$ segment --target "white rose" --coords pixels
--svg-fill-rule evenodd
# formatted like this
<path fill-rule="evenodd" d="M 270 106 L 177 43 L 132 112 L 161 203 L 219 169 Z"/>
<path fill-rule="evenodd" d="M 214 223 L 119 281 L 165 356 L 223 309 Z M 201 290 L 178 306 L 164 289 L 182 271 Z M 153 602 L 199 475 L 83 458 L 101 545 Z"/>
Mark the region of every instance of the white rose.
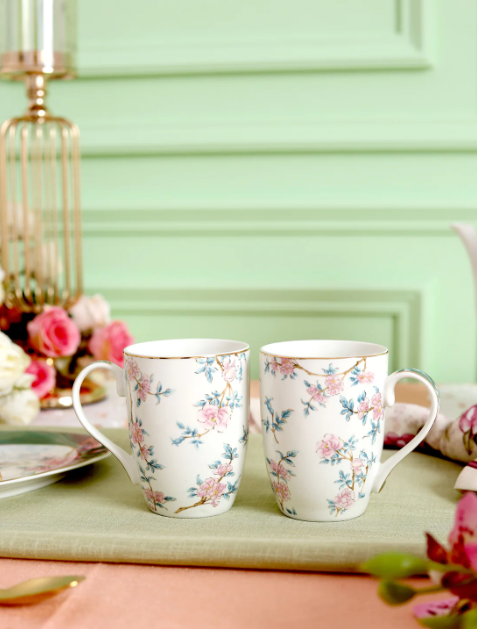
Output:
<path fill-rule="evenodd" d="M 26 369 L 30 363 L 30 357 L 23 351 L 21 347 L 12 342 L 4 333 L 0 332 L 0 395 L 4 395 L 10 393 L 19 380 L 23 376 Z"/>
<path fill-rule="evenodd" d="M 40 410 L 40 406 L 38 398 L 30 388 L 23 389 L 14 389 L 11 393 L 0 398 L 0 421 L 9 424 L 28 424 L 33 420 Z"/>
<path fill-rule="evenodd" d="M 91 297 L 82 296 L 74 306 L 69 311 L 74 321 L 81 332 L 105 326 L 110 322 L 110 306 L 102 296 L 98 294 Z"/>

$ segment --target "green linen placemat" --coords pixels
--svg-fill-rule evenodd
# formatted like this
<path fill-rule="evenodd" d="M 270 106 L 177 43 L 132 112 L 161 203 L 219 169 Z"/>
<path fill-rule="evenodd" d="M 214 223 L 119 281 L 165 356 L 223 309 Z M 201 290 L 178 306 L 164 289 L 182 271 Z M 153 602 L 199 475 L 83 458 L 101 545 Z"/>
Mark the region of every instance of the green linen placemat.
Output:
<path fill-rule="evenodd" d="M 319 571 L 353 571 L 363 561 L 377 553 L 394 549 L 425 555 L 425 530 L 444 542 L 452 524 L 458 493 L 452 488 L 461 469 L 458 464 L 423 454 L 411 454 L 391 475 L 382 494 L 373 495 L 366 514 L 354 520 L 331 523 L 311 523 L 289 519 L 279 512 L 267 478 L 259 435 L 251 435 L 244 476 L 234 507 L 225 515 L 200 519 L 181 520 L 155 515 L 147 509 L 139 487 L 132 485 L 115 457 L 73 472 L 60 482 L 39 490 L 0 500 L 0 553 L 2 557 L 198 566 Z M 114 441 L 128 450 L 127 430 L 110 429 L 103 431 Z"/>

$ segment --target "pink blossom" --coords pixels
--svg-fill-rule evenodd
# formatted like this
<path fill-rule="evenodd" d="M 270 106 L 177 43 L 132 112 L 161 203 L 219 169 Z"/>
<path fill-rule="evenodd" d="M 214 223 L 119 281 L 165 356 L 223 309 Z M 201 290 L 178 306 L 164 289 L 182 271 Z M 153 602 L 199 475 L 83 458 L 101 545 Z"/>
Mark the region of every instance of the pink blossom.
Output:
<path fill-rule="evenodd" d="M 307 388 L 307 390 L 308 394 L 312 396 L 312 399 L 320 403 L 325 403 L 326 401 L 326 396 L 315 386 L 313 385 Z"/>
<path fill-rule="evenodd" d="M 27 329 L 31 346 L 41 354 L 50 357 L 55 357 L 70 356 L 75 353 L 79 345 L 81 338 L 80 331 L 73 321 L 63 309 L 59 307 L 48 307 L 42 313 L 38 315 L 27 324 Z"/>
<path fill-rule="evenodd" d="M 399 448 L 403 447 L 413 439 L 415 435 L 407 433 L 400 435 L 394 432 L 388 432 L 385 436 L 384 441 L 384 445 L 391 446 L 395 446 Z"/>
<path fill-rule="evenodd" d="M 372 397 L 373 413 L 373 418 L 378 420 L 382 418 L 383 416 L 382 398 L 381 393 L 377 393 Z"/>
<path fill-rule="evenodd" d="M 143 444 L 139 444 L 140 456 L 142 459 L 146 461 L 148 457 L 149 453 L 149 448 L 146 444 L 142 443 Z"/>
<path fill-rule="evenodd" d="M 219 432 L 223 432 L 227 428 L 230 417 L 230 407 L 226 406 L 220 408 L 215 405 L 207 404 L 198 412 L 198 421 L 204 424 L 209 429 L 215 429 Z"/>
<path fill-rule="evenodd" d="M 352 507 L 354 503 L 354 499 L 352 491 L 348 488 L 344 488 L 336 497 L 334 501 L 335 505 L 337 509 L 348 509 Z"/>
<path fill-rule="evenodd" d="M 32 359 L 30 364 L 27 368 L 25 372 L 36 376 L 32 383 L 32 389 L 39 399 L 44 397 L 54 388 L 56 381 L 56 371 L 54 365 L 48 365 L 45 360 L 36 359 Z"/>
<path fill-rule="evenodd" d="M 279 369 L 280 365 L 275 359 L 272 361 L 270 361 L 269 365 L 272 372 L 274 373 Z"/>
<path fill-rule="evenodd" d="M 322 459 L 330 460 L 335 453 L 343 447 L 343 441 L 337 436 L 330 434 L 326 434 L 323 438 L 323 440 L 317 444 L 317 452 Z"/>
<path fill-rule="evenodd" d="M 150 377 L 143 374 L 141 379 L 138 383 L 138 387 L 137 394 L 139 399 L 143 402 L 145 402 L 149 393 L 150 393 L 151 383 Z"/>
<path fill-rule="evenodd" d="M 277 497 L 282 503 L 286 501 L 290 500 L 291 497 L 289 488 L 288 488 L 287 484 L 274 481 L 273 484 L 273 488 Z"/>
<path fill-rule="evenodd" d="M 223 376 L 225 381 L 231 382 L 235 379 L 236 371 L 235 361 L 228 357 L 223 360 Z"/>
<path fill-rule="evenodd" d="M 135 380 L 140 378 L 141 374 L 140 368 L 135 360 L 129 357 L 126 361 L 126 367 L 127 377 L 129 381 Z"/>
<path fill-rule="evenodd" d="M 285 480 L 289 480 L 290 479 L 290 475 L 288 471 L 282 464 L 278 463 L 277 463 L 272 459 L 270 462 L 270 466 L 273 472 L 277 473 L 277 477 L 281 477 Z"/>
<path fill-rule="evenodd" d="M 222 477 L 226 475 L 227 473 L 231 472 L 233 468 L 232 465 L 228 464 L 222 464 L 217 467 L 214 473 L 216 475 Z"/>
<path fill-rule="evenodd" d="M 199 490 L 197 491 L 197 495 L 201 497 L 205 498 L 210 501 L 213 507 L 219 506 L 218 505 L 221 497 L 225 491 L 227 487 L 225 483 L 221 483 L 211 477 L 205 480 L 200 486 Z"/>
<path fill-rule="evenodd" d="M 154 491 L 150 488 L 148 488 L 144 490 L 144 491 L 146 499 L 152 503 L 154 506 L 156 503 L 163 504 L 165 501 L 165 497 L 164 493 L 158 491 Z"/>
<path fill-rule="evenodd" d="M 470 429 L 472 433 L 477 432 L 477 405 L 473 405 L 462 414 L 459 421 L 459 426 L 460 430 L 464 433 L 468 432 Z"/>
<path fill-rule="evenodd" d="M 369 410 L 369 403 L 367 399 L 366 399 L 360 403 L 358 407 L 358 418 L 362 420 L 363 418 Z"/>
<path fill-rule="evenodd" d="M 458 595 L 447 599 L 434 601 L 430 601 L 413 606 L 413 613 L 415 617 L 419 619 L 430 618 L 435 618 L 441 616 L 447 616 L 455 607 L 459 599 Z"/>
<path fill-rule="evenodd" d="M 325 380 L 325 383 L 328 388 L 328 392 L 330 396 L 338 395 L 343 389 L 343 383 L 341 379 L 338 375 L 333 375 L 328 376 Z"/>
<path fill-rule="evenodd" d="M 144 440 L 144 436 L 141 428 L 138 422 L 133 422 L 130 427 L 130 429 L 131 439 L 134 445 L 141 444 Z"/>
<path fill-rule="evenodd" d="M 285 375 L 290 375 L 294 373 L 295 366 L 295 362 L 293 359 L 285 358 L 281 358 L 280 372 Z"/>
<path fill-rule="evenodd" d="M 359 383 L 363 384 L 370 383 L 374 382 L 375 375 L 371 372 L 364 371 L 359 373 L 356 377 Z"/>
<path fill-rule="evenodd" d="M 365 467 L 365 463 L 359 458 L 356 458 L 351 461 L 351 467 L 354 472 L 360 472 L 363 467 Z"/>
<path fill-rule="evenodd" d="M 104 327 L 95 329 L 89 343 L 89 349 L 96 360 L 107 360 L 116 364 L 123 368 L 124 360 L 123 351 L 127 346 L 132 344 L 134 340 L 124 322 L 116 320 Z"/>

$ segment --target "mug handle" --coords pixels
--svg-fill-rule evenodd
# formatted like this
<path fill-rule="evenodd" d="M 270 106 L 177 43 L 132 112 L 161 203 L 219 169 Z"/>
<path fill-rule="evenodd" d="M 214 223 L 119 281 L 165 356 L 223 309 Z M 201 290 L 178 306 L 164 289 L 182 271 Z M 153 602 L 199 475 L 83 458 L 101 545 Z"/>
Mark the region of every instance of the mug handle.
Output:
<path fill-rule="evenodd" d="M 439 392 L 432 378 L 422 371 L 415 369 L 403 369 L 395 372 L 386 378 L 384 386 L 384 393 L 383 397 L 385 406 L 393 406 L 395 402 L 395 386 L 398 381 L 407 378 L 413 378 L 423 383 L 426 387 L 430 395 L 431 401 L 431 406 L 429 415 L 424 425 L 415 437 L 407 444 L 396 453 L 380 465 L 373 487 L 374 492 L 379 493 L 382 489 L 389 475 L 394 468 L 423 441 L 430 431 L 438 415 L 440 408 L 440 401 Z"/>
<path fill-rule="evenodd" d="M 80 390 L 84 380 L 89 373 L 98 368 L 109 370 L 114 376 L 116 380 L 116 387 L 118 395 L 122 397 L 126 397 L 126 389 L 123 369 L 115 364 L 105 361 L 98 361 L 92 363 L 82 370 L 75 380 L 72 391 L 72 399 L 75 412 L 79 420 L 88 433 L 108 449 L 120 462 L 134 484 L 139 484 L 139 475 L 137 465 L 133 456 L 114 443 L 104 435 L 88 420 L 83 411 L 80 399 Z"/>

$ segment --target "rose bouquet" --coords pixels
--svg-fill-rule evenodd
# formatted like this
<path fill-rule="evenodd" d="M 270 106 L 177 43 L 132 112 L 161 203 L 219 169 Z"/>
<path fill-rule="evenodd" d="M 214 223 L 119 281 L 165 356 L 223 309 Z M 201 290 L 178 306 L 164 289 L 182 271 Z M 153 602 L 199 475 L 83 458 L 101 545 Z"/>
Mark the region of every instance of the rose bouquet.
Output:
<path fill-rule="evenodd" d="M 419 604 L 414 607 L 414 615 L 422 626 L 439 629 L 477 629 L 477 497 L 473 492 L 469 492 L 458 502 L 454 525 L 448 537 L 448 548 L 444 547 L 427 532 L 427 560 L 403 553 L 393 552 L 378 556 L 365 563 L 362 567 L 365 572 L 381 578 L 378 593 L 385 602 L 391 605 L 401 605 L 419 596 L 447 590 L 453 596 L 441 600 Z M 432 581 L 430 586 L 416 588 L 400 580 L 427 573 Z"/>
<path fill-rule="evenodd" d="M 107 360 L 123 367 L 123 349 L 134 341 L 124 322 L 118 320 L 110 321 L 110 306 L 100 294 L 90 297 L 84 296 L 68 311 L 56 306 L 48 306 L 39 314 L 23 313 L 15 309 L 0 306 L 0 329 L 13 341 L 12 345 L 22 352 L 26 360 L 25 371 L 33 393 L 46 406 L 51 406 L 50 402 L 56 398 L 60 390 L 69 389 L 78 373 L 87 364 L 93 360 Z M 2 401 L 0 398 L 0 420 L 7 421 L 2 415 Z M 0 354 L 0 376 L 3 366 L 3 360 Z M 25 423 L 33 419 L 33 414 Z M 0 394 L 2 385 L 0 378 Z"/>

